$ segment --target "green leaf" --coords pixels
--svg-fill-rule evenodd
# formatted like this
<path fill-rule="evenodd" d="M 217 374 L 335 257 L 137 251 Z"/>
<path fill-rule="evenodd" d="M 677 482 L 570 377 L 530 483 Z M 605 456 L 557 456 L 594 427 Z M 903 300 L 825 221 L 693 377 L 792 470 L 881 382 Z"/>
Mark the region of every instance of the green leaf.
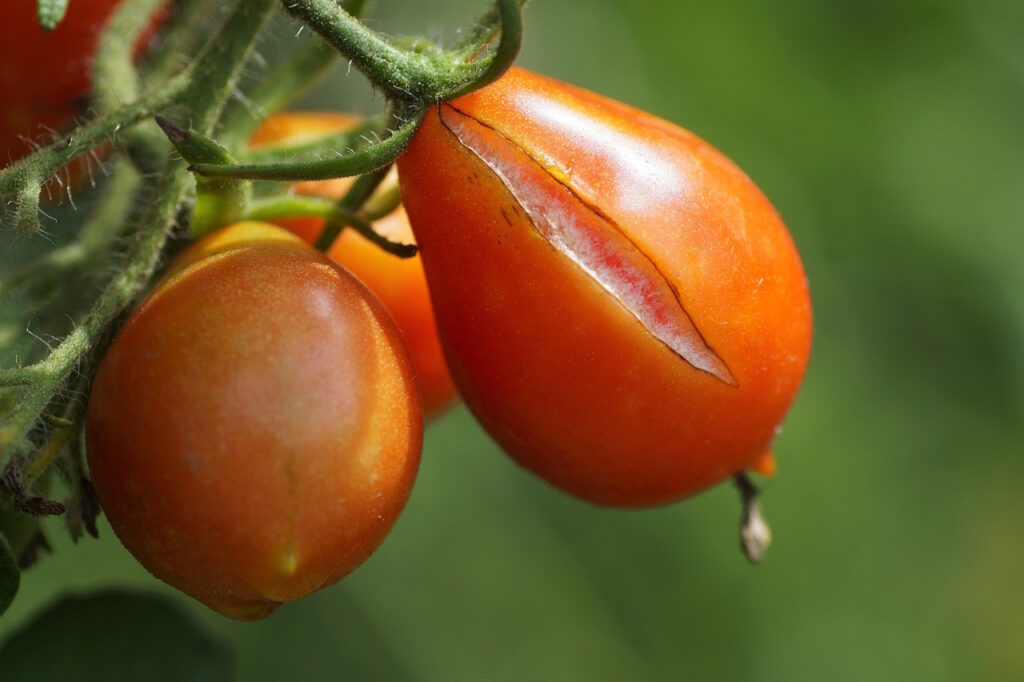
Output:
<path fill-rule="evenodd" d="M 67 10 L 69 0 L 38 0 L 37 5 L 37 13 L 40 25 L 42 26 L 43 30 L 49 32 L 54 30 L 64 18 Z"/>
<path fill-rule="evenodd" d="M 14 553 L 4 535 L 0 532 L 0 616 L 4 613 L 13 601 L 17 593 L 20 583 L 20 573 Z"/>
<path fill-rule="evenodd" d="M 222 643 L 201 632 L 187 615 L 166 599 L 158 596 L 117 591 L 107 591 L 88 595 L 72 595 L 62 599 L 9 638 L 0 649 L 0 678 L 6 682 L 19 682 L 23 680 L 75 680 L 90 681 L 122 680 L 219 682 L 234 680 L 234 660 Z"/>

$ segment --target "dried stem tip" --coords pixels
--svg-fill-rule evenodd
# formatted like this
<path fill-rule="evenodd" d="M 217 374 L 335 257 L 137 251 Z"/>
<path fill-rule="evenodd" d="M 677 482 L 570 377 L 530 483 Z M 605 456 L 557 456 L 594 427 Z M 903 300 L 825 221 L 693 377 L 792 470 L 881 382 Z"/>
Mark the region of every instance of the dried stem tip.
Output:
<path fill-rule="evenodd" d="M 759 563 L 771 543 L 772 537 L 771 531 L 762 514 L 759 503 L 759 490 L 745 472 L 735 475 L 734 481 L 740 492 L 742 508 L 740 531 L 740 545 L 744 554 L 751 563 Z"/>

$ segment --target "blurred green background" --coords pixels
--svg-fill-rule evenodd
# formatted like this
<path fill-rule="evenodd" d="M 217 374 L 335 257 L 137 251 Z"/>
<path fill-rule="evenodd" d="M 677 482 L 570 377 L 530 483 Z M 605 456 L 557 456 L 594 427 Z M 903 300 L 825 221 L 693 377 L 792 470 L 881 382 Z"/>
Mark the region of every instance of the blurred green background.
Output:
<path fill-rule="evenodd" d="M 103 525 L 100 540 L 74 545 L 55 527 L 56 552 L 24 576 L 21 594 L 0 625 L 2 639 L 61 594 L 123 585 L 171 597 L 234 650 L 241 680 L 836 680 L 1022 680 L 1024 670 L 1024 383 L 1024 4 L 994 0 L 728 0 L 711 3 L 692 0 L 536 0 L 528 7 L 523 65 L 639 106 L 693 130 L 732 157 L 762 187 L 784 216 L 803 254 L 815 302 L 816 342 L 807 380 L 776 447 L 780 472 L 763 501 L 777 539 L 763 566 L 749 567 L 738 552 L 736 492 L 727 484 L 684 503 L 643 512 L 596 509 L 559 493 L 514 466 L 459 407 L 430 426 L 418 483 L 407 509 L 381 550 L 344 582 L 255 624 L 230 623 L 147 576 Z M 478 12 L 483 0 L 379 0 L 372 26 L 448 39 Z M 378 108 L 365 87 L 343 69 L 303 102 L 306 107 Z"/>

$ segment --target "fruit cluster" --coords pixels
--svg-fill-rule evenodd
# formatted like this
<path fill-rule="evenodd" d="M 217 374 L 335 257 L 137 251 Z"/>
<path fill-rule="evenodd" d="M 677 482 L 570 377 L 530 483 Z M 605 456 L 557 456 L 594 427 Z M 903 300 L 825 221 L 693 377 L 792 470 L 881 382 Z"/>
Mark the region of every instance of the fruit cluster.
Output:
<path fill-rule="evenodd" d="M 482 89 L 429 107 L 396 168 L 375 191 L 402 197 L 369 228 L 380 241 L 417 244 L 419 256 L 402 260 L 348 230 L 323 253 L 314 247 L 332 227 L 320 216 L 233 223 L 202 237 L 172 261 L 111 343 L 92 384 L 86 419 L 87 460 L 100 503 L 119 539 L 151 573 L 231 618 L 254 619 L 339 580 L 368 558 L 392 528 L 411 491 L 420 461 L 424 424 L 460 396 L 479 422 L 514 460 L 558 488 L 595 504 L 639 508 L 676 501 L 736 475 L 749 495 L 745 472 L 774 473 L 773 441 L 803 378 L 811 346 L 811 311 L 806 279 L 793 241 L 770 203 L 747 176 L 709 144 L 678 126 L 599 95 L 515 68 Z M 53 127 L 65 124 L 87 84 L 87 65 L 75 60 L 64 81 L 41 80 L 38 91 L 4 87 L 25 97 L 2 109 L 0 151 L 17 157 L 25 111 Z M 251 152 L 360 125 L 354 117 L 332 114 L 288 114 L 270 118 L 248 141 Z M 73 1 L 70 11 L 95 13 L 67 20 L 62 45 L 79 56 L 91 52 L 97 25 L 117 3 Z M 347 179 L 291 185 L 292 195 L 339 200 L 354 184 Z M 11 34 L 18 54 L 37 44 Z M 22 25 L 31 19 L 29 2 L 18 6 Z M 43 51 L 40 58 L 63 60 L 62 51 Z"/>
<path fill-rule="evenodd" d="M 632 507 L 672 502 L 747 469 L 772 472 L 771 443 L 802 378 L 810 347 L 810 307 L 805 279 L 794 244 L 771 205 L 746 176 L 707 143 L 676 126 L 600 96 L 516 69 L 488 88 L 432 109 L 398 165 L 404 208 L 379 226 L 395 239 L 416 238 L 422 258 L 403 262 L 353 237 L 339 239 L 325 257 L 310 247 L 323 221 L 285 221 L 288 230 L 260 223 L 234 224 L 199 241 L 180 257 L 123 328 L 100 367 L 91 396 L 87 426 L 89 461 L 103 508 L 122 541 L 153 573 L 229 616 L 251 619 L 335 581 L 362 562 L 388 533 L 409 494 L 419 461 L 425 399 L 429 416 L 454 394 L 440 348 L 465 404 L 512 457 L 557 487 L 599 504 Z M 256 145 L 284 141 L 304 130 L 347 125 L 349 120 L 295 115 L 269 121 L 252 141 Z M 347 183 L 299 184 L 293 191 L 338 197 Z"/>

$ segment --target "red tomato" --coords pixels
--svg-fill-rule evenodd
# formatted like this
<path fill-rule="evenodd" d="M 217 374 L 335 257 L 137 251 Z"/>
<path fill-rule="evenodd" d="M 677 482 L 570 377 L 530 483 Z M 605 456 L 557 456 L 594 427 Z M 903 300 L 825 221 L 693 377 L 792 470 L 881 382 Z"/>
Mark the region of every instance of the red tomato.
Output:
<path fill-rule="evenodd" d="M 328 253 L 330 257 L 351 271 L 379 297 L 394 317 L 408 345 L 423 393 L 424 409 L 428 417 L 435 415 L 451 404 L 455 397 L 455 388 L 444 361 L 422 264 L 419 258 L 399 259 L 383 251 L 351 230 L 346 230 L 339 236 Z M 288 113 L 275 116 L 262 124 L 250 141 L 255 147 L 284 143 L 298 143 L 353 126 L 360 120 L 349 114 L 312 113 Z M 374 224 L 376 231 L 394 241 L 408 243 L 414 241 L 404 209 L 400 208 Z M 294 187 L 295 192 L 338 200 L 352 184 L 351 177 L 334 180 L 298 183 Z M 298 218 L 278 221 L 280 225 L 310 243 L 315 242 L 324 226 L 324 221 L 314 218 Z"/>
<path fill-rule="evenodd" d="M 482 424 L 518 462 L 560 488 L 600 504 L 641 507 L 682 498 L 748 468 L 771 469 L 771 444 L 803 377 L 810 349 L 811 311 L 805 275 L 790 235 L 765 196 L 732 162 L 692 133 L 638 110 L 566 84 L 516 69 L 488 88 L 432 109 L 398 165 L 404 202 L 419 243 L 448 363 L 462 396 Z"/>
<path fill-rule="evenodd" d="M 52 131 L 60 132 L 71 123 L 75 114 L 82 109 L 91 84 L 92 59 L 103 27 L 120 0 L 72 0 L 61 23 L 50 33 L 44 32 L 37 20 L 36 0 L 10 0 L 4 4 L 0 21 L 0 92 L 4 93 L 0 107 L 0 167 L 27 155 L 33 148 L 24 138 L 39 143 L 49 142 Z M 143 46 L 165 18 L 167 11 L 163 8 L 156 13 L 148 33 L 139 42 Z M 68 164 L 68 171 L 74 186 L 81 170 L 78 164 Z"/>
<path fill-rule="evenodd" d="M 153 574 L 231 618 L 263 618 L 280 605 L 334 583 L 364 561 L 387 535 L 408 497 L 417 470 L 423 434 L 422 410 L 412 366 L 399 332 L 382 304 L 352 275 L 299 240 L 272 226 L 244 224 L 216 233 L 194 245 L 132 315 L 102 360 L 91 394 L 86 423 L 89 464 L 99 498 L 115 532 L 132 554 Z"/>
<path fill-rule="evenodd" d="M 103 24 L 119 0 L 77 0 L 70 2 L 65 18 L 52 33 L 44 32 L 37 21 L 35 0 L 11 0 L 4 5 L 0 31 L 0 92 L 4 93 L 3 104 L 0 108 L 0 163 L 15 160 L 32 150 L 19 136 L 24 136 L 34 140 L 45 140 L 47 129 L 58 130 L 70 122 L 78 104 L 89 88 L 91 60 Z"/>

